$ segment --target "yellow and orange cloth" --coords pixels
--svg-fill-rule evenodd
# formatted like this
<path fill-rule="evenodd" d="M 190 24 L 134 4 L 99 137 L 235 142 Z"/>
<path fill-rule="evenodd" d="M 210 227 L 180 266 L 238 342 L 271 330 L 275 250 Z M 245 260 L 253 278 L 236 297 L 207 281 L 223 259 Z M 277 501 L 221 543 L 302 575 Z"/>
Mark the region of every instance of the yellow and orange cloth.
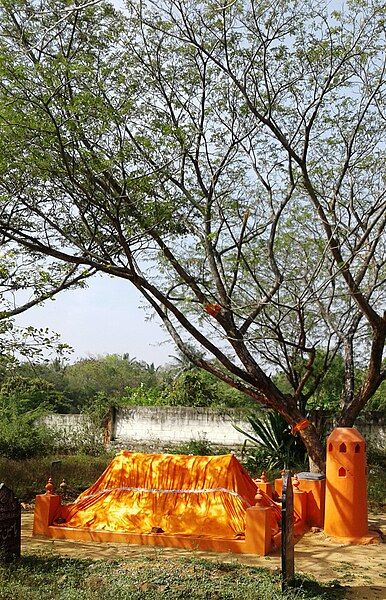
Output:
<path fill-rule="evenodd" d="M 255 504 L 256 485 L 233 455 L 213 456 L 193 456 L 162 454 L 147 454 L 122 451 L 114 459 L 97 481 L 80 495 L 74 503 L 63 507 L 60 516 L 66 519 L 62 526 L 98 530 L 149 533 L 155 530 L 161 530 L 167 534 L 184 534 L 231 538 L 245 531 L 245 510 Z"/>

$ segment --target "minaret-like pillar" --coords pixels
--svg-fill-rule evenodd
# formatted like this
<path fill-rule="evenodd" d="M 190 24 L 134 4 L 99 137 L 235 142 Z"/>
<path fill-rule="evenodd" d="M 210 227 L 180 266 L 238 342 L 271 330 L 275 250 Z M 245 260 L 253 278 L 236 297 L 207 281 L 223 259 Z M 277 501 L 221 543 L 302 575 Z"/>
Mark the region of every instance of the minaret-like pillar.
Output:
<path fill-rule="evenodd" d="M 365 440 L 355 428 L 341 427 L 333 430 L 327 441 L 326 480 L 326 490 L 325 509 L 324 532 L 328 535 L 339 538 L 345 538 L 347 542 L 358 543 L 367 543 L 378 540 L 377 536 L 368 532 L 367 491 L 366 452 Z"/>

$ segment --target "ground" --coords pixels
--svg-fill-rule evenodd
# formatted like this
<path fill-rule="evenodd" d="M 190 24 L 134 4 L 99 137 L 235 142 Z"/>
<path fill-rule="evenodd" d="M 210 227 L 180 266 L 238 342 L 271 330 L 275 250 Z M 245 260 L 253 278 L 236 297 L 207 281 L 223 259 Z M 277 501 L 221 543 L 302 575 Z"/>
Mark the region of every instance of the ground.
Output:
<path fill-rule="evenodd" d="M 368 545 L 345 545 L 329 539 L 323 532 L 308 532 L 297 542 L 295 549 L 295 568 L 298 573 L 306 573 L 321 582 L 335 581 L 346 589 L 346 598 L 352 600 L 386 600 L 386 558 L 383 545 L 376 544 Z M 185 551 L 141 546 L 128 546 L 124 544 L 81 542 L 75 542 L 60 540 L 37 539 L 32 537 L 33 512 L 22 512 L 22 551 L 45 551 L 73 557 L 104 559 L 123 557 L 140 557 L 162 552 L 172 556 Z M 194 551 L 194 555 L 208 559 L 245 563 L 245 564 L 276 569 L 280 568 L 280 552 L 266 557 L 258 557 L 250 555 L 227 555 Z M 386 534 L 386 514 L 381 515 L 370 515 L 370 527 Z"/>

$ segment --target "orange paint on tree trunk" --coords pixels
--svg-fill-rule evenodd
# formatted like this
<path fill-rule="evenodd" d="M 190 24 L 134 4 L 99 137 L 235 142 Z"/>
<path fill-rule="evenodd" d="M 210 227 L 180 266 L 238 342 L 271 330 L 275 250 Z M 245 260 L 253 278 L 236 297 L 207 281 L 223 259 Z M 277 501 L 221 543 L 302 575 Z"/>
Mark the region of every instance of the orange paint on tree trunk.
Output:
<path fill-rule="evenodd" d="M 204 305 L 204 310 L 211 316 L 215 317 L 221 312 L 222 306 L 217 303 L 211 303 L 213 304 L 208 304 Z"/>

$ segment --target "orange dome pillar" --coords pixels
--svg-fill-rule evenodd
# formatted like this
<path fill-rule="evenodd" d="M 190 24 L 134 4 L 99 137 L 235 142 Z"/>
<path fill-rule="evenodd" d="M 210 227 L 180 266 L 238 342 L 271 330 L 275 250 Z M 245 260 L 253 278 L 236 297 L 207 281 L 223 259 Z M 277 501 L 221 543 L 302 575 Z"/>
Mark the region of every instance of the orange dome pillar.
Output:
<path fill-rule="evenodd" d="M 327 441 L 326 486 L 324 532 L 328 535 L 335 537 L 343 538 L 354 543 L 369 543 L 373 539 L 377 542 L 377 536 L 370 535 L 368 529 L 367 494 L 366 455 L 366 447 L 365 440 L 355 428 L 343 427 L 334 429 Z"/>

